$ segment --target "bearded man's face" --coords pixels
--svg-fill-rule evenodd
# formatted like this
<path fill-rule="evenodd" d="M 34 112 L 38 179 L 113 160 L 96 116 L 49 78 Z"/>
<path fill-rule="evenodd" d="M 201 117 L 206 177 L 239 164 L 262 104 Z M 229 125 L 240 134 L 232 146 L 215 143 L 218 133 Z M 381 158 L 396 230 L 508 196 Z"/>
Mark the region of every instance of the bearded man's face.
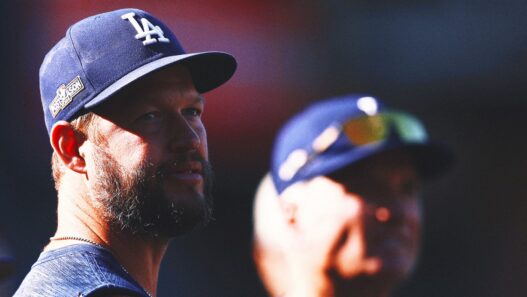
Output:
<path fill-rule="evenodd" d="M 206 225 L 211 218 L 213 202 L 211 191 L 213 173 L 209 163 L 197 156 L 191 157 L 201 164 L 204 181 L 204 187 L 203 194 L 196 193 L 195 203 L 189 204 L 167 196 L 163 189 L 163 185 L 173 164 L 168 164 L 157 166 L 148 162 L 143 162 L 136 170 L 129 170 L 122 167 L 107 153 L 103 149 L 99 149 L 94 158 L 98 170 L 95 177 L 97 181 L 94 185 L 91 194 L 98 206 L 105 219 L 115 231 L 122 230 L 129 231 L 133 234 L 139 234 L 153 236 L 173 237 L 186 232 L 195 226 L 201 224 Z M 175 161 L 176 165 L 185 162 L 184 160 Z"/>
<path fill-rule="evenodd" d="M 156 72 L 126 88 L 94 110 L 97 119 L 87 138 L 89 144 L 85 152 L 87 165 L 88 190 L 94 204 L 111 228 L 130 231 L 135 234 L 148 234 L 154 236 L 170 237 L 183 233 L 198 224 L 208 222 L 211 216 L 212 202 L 210 191 L 212 174 L 208 160 L 208 152 L 206 132 L 201 118 L 204 108 L 204 100 L 194 87 L 188 70 L 183 65 L 177 65 Z"/>

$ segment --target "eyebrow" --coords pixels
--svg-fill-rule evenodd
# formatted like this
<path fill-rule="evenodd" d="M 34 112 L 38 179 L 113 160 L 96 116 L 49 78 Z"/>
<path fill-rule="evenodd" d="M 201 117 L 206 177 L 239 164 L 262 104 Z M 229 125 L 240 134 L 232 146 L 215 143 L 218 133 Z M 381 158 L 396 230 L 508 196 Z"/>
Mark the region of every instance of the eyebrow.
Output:
<path fill-rule="evenodd" d="M 205 98 L 200 94 L 199 94 L 195 97 L 194 102 L 194 103 L 198 103 L 203 104 L 205 103 Z"/>

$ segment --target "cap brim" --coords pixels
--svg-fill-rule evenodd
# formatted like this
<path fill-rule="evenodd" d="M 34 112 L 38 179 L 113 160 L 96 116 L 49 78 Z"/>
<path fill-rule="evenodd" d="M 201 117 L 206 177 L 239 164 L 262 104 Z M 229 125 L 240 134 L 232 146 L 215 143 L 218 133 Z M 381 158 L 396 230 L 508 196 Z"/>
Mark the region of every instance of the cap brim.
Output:
<path fill-rule="evenodd" d="M 454 156 L 450 149 L 439 143 L 432 142 L 422 143 L 399 143 L 391 143 L 375 146 L 356 149 L 342 154 L 326 156 L 318 156 L 300 175 L 294 178 L 300 180 L 320 175 L 327 175 L 352 164 L 366 160 L 370 157 L 383 153 L 398 150 L 402 150 L 410 154 L 419 173 L 423 179 L 429 179 L 437 177 L 448 171 L 454 162 Z"/>
<path fill-rule="evenodd" d="M 86 103 L 84 107 L 88 109 L 93 107 L 101 103 L 114 94 L 128 85 L 150 73 L 167 66 L 178 63 L 183 64 L 187 66 L 197 91 L 200 93 L 204 93 L 213 89 L 221 85 L 230 79 L 236 70 L 237 64 L 233 56 L 229 54 L 221 52 L 202 52 L 200 53 L 194 53 L 165 57 L 151 62 L 135 69 L 116 81 Z"/>

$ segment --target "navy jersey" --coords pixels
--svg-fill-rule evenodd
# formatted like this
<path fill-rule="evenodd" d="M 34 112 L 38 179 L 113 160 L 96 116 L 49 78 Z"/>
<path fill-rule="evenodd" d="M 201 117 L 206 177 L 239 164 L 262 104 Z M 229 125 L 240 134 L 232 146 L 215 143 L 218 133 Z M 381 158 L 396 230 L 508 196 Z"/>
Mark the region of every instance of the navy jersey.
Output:
<path fill-rule="evenodd" d="M 118 262 L 111 252 L 103 248 L 90 244 L 76 244 L 42 253 L 27 275 L 13 297 L 49 297 L 73 297 L 104 296 L 112 293 L 136 297 L 150 297 L 145 291 L 124 269 Z"/>

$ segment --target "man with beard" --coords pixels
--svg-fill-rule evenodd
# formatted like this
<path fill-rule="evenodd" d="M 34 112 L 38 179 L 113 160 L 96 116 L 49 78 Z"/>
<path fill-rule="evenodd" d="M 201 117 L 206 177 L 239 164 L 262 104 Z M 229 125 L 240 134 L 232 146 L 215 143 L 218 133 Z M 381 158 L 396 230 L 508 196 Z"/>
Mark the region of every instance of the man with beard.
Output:
<path fill-rule="evenodd" d="M 316 103 L 290 120 L 278 133 L 273 151 L 271 169 L 261 182 L 256 194 L 254 209 L 254 246 L 253 255 L 262 281 L 271 296 L 304 297 L 334 297 L 345 296 L 368 297 L 387 297 L 413 270 L 418 252 L 422 213 L 419 192 L 422 182 L 444 173 L 451 163 L 452 157 L 450 151 L 439 144 L 430 141 L 422 124 L 410 114 L 388 109 L 374 97 L 350 95 Z"/>
<path fill-rule="evenodd" d="M 170 239 L 208 221 L 211 215 L 210 179 L 211 173 L 208 157 L 206 133 L 201 118 L 204 107 L 203 93 L 218 87 L 229 79 L 235 71 L 236 62 L 232 56 L 219 52 L 185 53 L 173 33 L 158 19 L 146 12 L 135 9 L 123 9 L 92 16 L 71 26 L 64 37 L 46 56 L 40 70 L 40 86 L 46 124 L 54 152 L 52 159 L 53 174 L 58 195 L 58 228 L 14 296 L 155 296 L 159 268 Z"/>

